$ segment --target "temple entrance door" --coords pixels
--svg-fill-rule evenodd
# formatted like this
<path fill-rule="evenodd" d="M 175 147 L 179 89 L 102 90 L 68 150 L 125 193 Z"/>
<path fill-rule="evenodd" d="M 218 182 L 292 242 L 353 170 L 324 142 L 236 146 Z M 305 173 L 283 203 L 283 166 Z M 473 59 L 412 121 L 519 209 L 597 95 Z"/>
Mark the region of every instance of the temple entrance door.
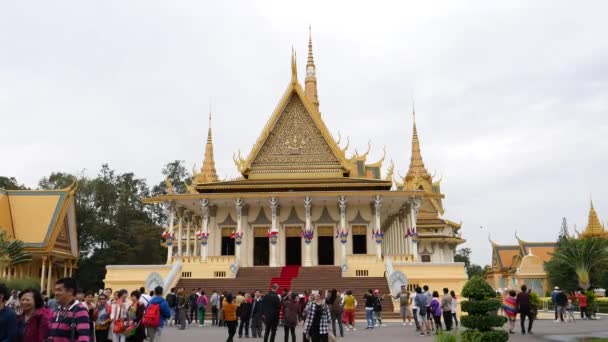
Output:
<path fill-rule="evenodd" d="M 352 243 L 353 241 L 352 250 L 352 254 L 367 254 L 367 226 L 353 226 L 351 230 L 352 230 Z"/>
<path fill-rule="evenodd" d="M 285 227 L 286 244 L 285 242 L 285 260 L 287 266 L 301 266 L 302 260 L 302 243 L 301 239 L 300 234 L 302 228 L 297 226 L 293 227 Z"/>
<path fill-rule="evenodd" d="M 225 256 L 234 255 L 235 255 L 235 240 L 230 238 L 230 234 L 236 229 L 234 228 L 222 228 L 221 233 L 222 234 L 221 241 L 221 255 Z"/>
<path fill-rule="evenodd" d="M 334 228 L 332 227 L 317 227 L 318 241 L 318 265 L 334 265 L 334 238 L 333 234 Z"/>
<path fill-rule="evenodd" d="M 261 228 L 254 228 L 254 266 L 269 266 L 269 240 L 267 234 L 268 228 L 265 227 Z"/>

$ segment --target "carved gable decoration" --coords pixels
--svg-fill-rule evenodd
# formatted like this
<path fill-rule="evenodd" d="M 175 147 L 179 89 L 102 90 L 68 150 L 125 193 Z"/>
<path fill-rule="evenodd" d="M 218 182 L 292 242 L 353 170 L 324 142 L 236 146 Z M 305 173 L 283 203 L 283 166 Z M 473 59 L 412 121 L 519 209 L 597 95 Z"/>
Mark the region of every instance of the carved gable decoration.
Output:
<path fill-rule="evenodd" d="M 64 218 L 57 237 L 54 244 L 53 249 L 59 251 L 71 253 L 71 249 L 69 229 L 69 225 L 67 216 Z"/>
<path fill-rule="evenodd" d="M 256 174 L 290 174 L 327 173 L 342 174 L 341 162 L 335 154 L 311 116 L 316 114 L 310 114 L 296 92 L 292 92 L 291 96 L 269 133 L 266 139 L 251 164 L 251 173 Z"/>

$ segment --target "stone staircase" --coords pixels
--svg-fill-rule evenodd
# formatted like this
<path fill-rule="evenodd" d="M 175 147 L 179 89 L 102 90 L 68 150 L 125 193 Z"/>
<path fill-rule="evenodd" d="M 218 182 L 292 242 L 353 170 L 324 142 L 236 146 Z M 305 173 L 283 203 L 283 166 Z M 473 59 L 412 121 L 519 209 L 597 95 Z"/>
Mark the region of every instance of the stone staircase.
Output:
<path fill-rule="evenodd" d="M 393 303 L 390 296 L 387 280 L 383 277 L 359 277 L 347 278 L 342 276 L 340 267 L 332 266 L 298 267 L 289 266 L 284 268 L 278 267 L 241 267 L 236 278 L 197 279 L 189 278 L 181 278 L 176 286 L 186 288 L 186 293 L 190 293 L 191 289 L 203 288 L 208 296 L 214 289 L 220 293 L 224 291 L 235 294 L 240 291 L 251 292 L 259 290 L 265 294 L 273 283 L 278 283 L 280 287 L 279 293 L 285 288 L 301 293 L 305 290 L 316 289 L 327 290 L 335 288 L 341 292 L 348 289 L 352 291 L 357 300 L 356 319 L 360 321 L 365 319 L 365 301 L 362 296 L 370 289 L 378 289 L 380 293 L 388 295 L 384 298 L 382 317 L 390 319 L 400 318 L 398 314 L 393 312 Z"/>

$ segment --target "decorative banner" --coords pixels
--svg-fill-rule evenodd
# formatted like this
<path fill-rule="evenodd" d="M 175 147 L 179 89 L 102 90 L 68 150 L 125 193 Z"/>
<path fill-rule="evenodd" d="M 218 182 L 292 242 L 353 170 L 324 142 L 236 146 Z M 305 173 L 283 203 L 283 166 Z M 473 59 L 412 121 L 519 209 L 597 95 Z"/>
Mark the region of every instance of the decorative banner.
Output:
<path fill-rule="evenodd" d="M 235 244 L 237 245 L 241 245 L 242 241 L 243 233 L 235 232 L 234 232 L 230 234 L 230 238 L 235 240 Z"/>
<path fill-rule="evenodd" d="M 202 246 L 206 246 L 208 242 L 209 233 L 207 231 L 207 233 L 200 231 L 198 231 L 196 235 L 196 238 L 199 239 Z"/>
<path fill-rule="evenodd" d="M 339 238 L 341 243 L 344 244 L 346 244 L 347 243 L 348 233 L 347 231 L 340 231 L 336 236 L 336 238 Z"/>
<path fill-rule="evenodd" d="M 310 244 L 314 237 L 314 231 L 310 231 L 304 230 L 300 234 L 303 239 L 304 237 L 304 241 L 306 244 Z"/>
<path fill-rule="evenodd" d="M 170 232 L 166 230 L 162 233 L 161 237 L 166 240 L 166 242 L 167 246 L 171 247 L 174 240 L 175 234 Z"/>
<path fill-rule="evenodd" d="M 384 234 L 385 233 L 380 230 L 372 230 L 372 235 L 373 235 L 375 239 L 377 244 L 381 244 L 383 240 Z"/>
<path fill-rule="evenodd" d="M 278 232 L 276 231 L 269 231 L 267 235 L 270 240 L 270 243 L 274 245 L 277 244 L 278 240 Z"/>

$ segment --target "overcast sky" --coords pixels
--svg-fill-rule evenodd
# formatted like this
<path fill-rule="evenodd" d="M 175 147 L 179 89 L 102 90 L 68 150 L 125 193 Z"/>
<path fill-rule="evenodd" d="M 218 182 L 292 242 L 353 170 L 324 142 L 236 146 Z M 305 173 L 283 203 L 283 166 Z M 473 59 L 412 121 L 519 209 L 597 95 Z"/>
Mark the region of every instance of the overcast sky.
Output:
<path fill-rule="evenodd" d="M 240 148 L 246 156 L 290 80 L 290 56 L 292 44 L 297 51 L 300 80 L 304 79 L 309 23 L 312 27 L 321 113 L 330 131 L 351 137 L 351 146 L 361 149 L 372 139 L 371 161 L 379 159 L 384 144 L 402 175 L 409 165 L 412 121 L 410 99 L 415 98 L 422 153 L 428 169 L 442 178 L 447 219 L 463 222 L 463 232 L 476 263 L 488 264 L 491 260 L 488 232 L 499 243 L 515 243 L 514 230 L 526 241 L 554 241 L 563 217 L 580 228 L 585 227 L 591 195 L 602 221 L 608 220 L 608 187 L 605 180 L 608 164 L 608 1 L 493 1 L 344 2 L 162 1 L 77 1 L 0 1 L 0 175 L 12 176 L 31 187 L 52 171 L 81 172 L 94 176 L 103 162 L 122 172 L 131 171 L 153 183 L 161 181 L 161 165 L 175 158 L 199 166 L 203 157 L 209 105 L 212 109 L 216 165 L 221 177 L 238 175 L 231 154 Z"/>

